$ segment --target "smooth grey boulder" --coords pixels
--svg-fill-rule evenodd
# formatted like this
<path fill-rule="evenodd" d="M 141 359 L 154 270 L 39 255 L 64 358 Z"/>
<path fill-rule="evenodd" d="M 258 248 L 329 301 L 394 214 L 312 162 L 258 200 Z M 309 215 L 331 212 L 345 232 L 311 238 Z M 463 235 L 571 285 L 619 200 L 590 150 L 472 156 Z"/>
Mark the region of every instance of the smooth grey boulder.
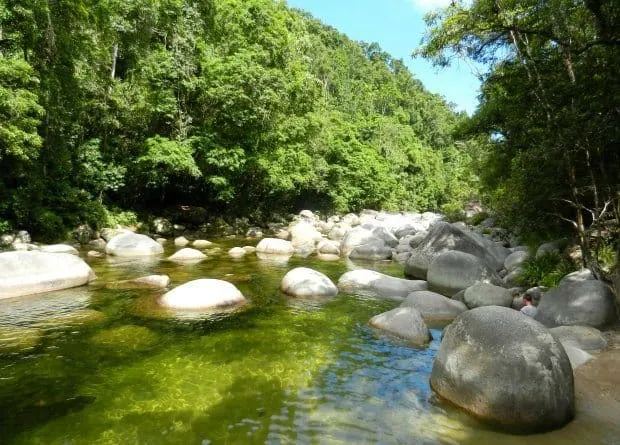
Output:
<path fill-rule="evenodd" d="M 110 288 L 131 289 L 137 288 L 150 289 L 162 289 L 167 287 L 170 281 L 169 275 L 150 275 L 142 277 L 126 280 L 118 281 L 106 284 L 106 287 Z"/>
<path fill-rule="evenodd" d="M 414 307 L 419 311 L 426 322 L 436 322 L 451 321 L 455 319 L 459 314 L 468 310 L 467 306 L 461 302 L 449 298 L 434 292 L 428 291 L 414 291 L 408 295 L 401 305 L 401 307 Z"/>
<path fill-rule="evenodd" d="M 132 232 L 127 232 L 115 236 L 109 240 L 106 246 L 106 254 L 122 257 L 131 257 L 152 256 L 162 254 L 164 250 L 161 245 L 146 235 L 136 234 Z"/>
<path fill-rule="evenodd" d="M 617 321 L 615 301 L 615 296 L 610 287 L 601 281 L 593 280 L 571 283 L 552 289 L 544 294 L 540 301 L 535 319 L 549 327 L 565 325 L 585 325 L 599 328 Z"/>
<path fill-rule="evenodd" d="M 496 306 L 511 307 L 515 293 L 509 289 L 504 288 L 488 283 L 476 283 L 466 289 L 464 295 L 464 301 L 468 308 L 472 309 L 474 308 L 486 306 Z"/>
<path fill-rule="evenodd" d="M 338 295 L 338 289 L 334 283 L 325 275 L 312 269 L 303 267 L 299 267 L 289 271 L 281 281 L 280 290 L 286 294 L 298 297 L 331 297 Z"/>
<path fill-rule="evenodd" d="M 167 219 L 162 217 L 158 217 L 153 220 L 152 224 L 154 233 L 159 235 L 166 236 L 172 235 L 174 231 L 174 227 L 172 223 Z"/>
<path fill-rule="evenodd" d="M 471 286 L 477 282 L 500 282 L 499 277 L 476 256 L 459 251 L 447 251 L 437 256 L 429 266 L 427 277 L 430 290 L 441 294 L 450 297 L 458 292 Z"/>
<path fill-rule="evenodd" d="M 412 249 L 413 249 L 419 246 L 424 240 L 428 234 L 428 232 L 426 231 L 421 231 L 413 235 L 409 240 L 409 244 Z"/>
<path fill-rule="evenodd" d="M 177 247 L 184 247 L 188 245 L 190 243 L 188 239 L 182 236 L 181 236 L 174 239 L 174 245 Z"/>
<path fill-rule="evenodd" d="M 20 251 L 0 253 L 0 299 L 46 292 L 85 285 L 96 277 L 94 272 L 82 259 L 75 255 L 63 253 L 49 253 L 34 251 Z"/>
<path fill-rule="evenodd" d="M 422 316 L 418 310 L 412 307 L 400 307 L 378 315 L 370 319 L 370 325 L 376 328 L 414 344 L 419 346 L 427 344 L 431 339 L 430 331 L 426 325 Z"/>
<path fill-rule="evenodd" d="M 560 326 L 550 329 L 550 332 L 564 345 L 570 344 L 585 351 L 597 351 L 605 348 L 609 345 L 603 334 L 598 329 L 588 326 L 581 326 L 575 325 L 573 326 Z"/>
<path fill-rule="evenodd" d="M 585 351 L 577 347 L 572 344 L 566 344 L 562 343 L 565 351 L 567 354 L 573 370 L 577 369 L 580 366 L 595 358 L 592 355 Z"/>
<path fill-rule="evenodd" d="M 211 241 L 199 239 L 200 240 L 197 240 L 193 241 L 192 246 L 197 249 L 205 249 L 210 247 L 214 244 Z"/>
<path fill-rule="evenodd" d="M 359 269 L 347 272 L 341 276 L 338 282 L 338 286 L 342 291 L 350 293 L 357 293 L 369 296 L 397 300 L 402 300 L 410 293 L 414 291 L 427 289 L 427 282 L 419 280 L 410 280 L 393 277 L 368 269 Z"/>
<path fill-rule="evenodd" d="M 330 231 L 327 237 L 331 240 L 337 241 L 341 241 L 346 235 L 346 233 L 352 229 L 348 224 L 343 223 L 339 223 L 333 227 Z"/>
<path fill-rule="evenodd" d="M 585 268 L 578 271 L 573 272 L 568 274 L 561 279 L 558 284 L 558 287 L 562 286 L 566 284 L 584 281 L 593 280 L 597 280 L 589 269 Z"/>
<path fill-rule="evenodd" d="M 291 243 L 296 252 L 310 254 L 315 251 L 317 242 L 323 239 L 321 233 L 309 222 L 302 221 L 292 226 L 289 229 L 291 236 Z"/>
<path fill-rule="evenodd" d="M 317 245 L 317 253 L 325 255 L 335 255 L 340 256 L 340 245 L 338 242 L 330 240 L 321 240 Z"/>
<path fill-rule="evenodd" d="M 459 251 L 476 256 L 488 267 L 494 271 L 498 271 L 503 268 L 505 258 L 510 254 L 509 250 L 469 230 L 464 230 L 443 221 L 437 221 L 430 229 L 424 240 L 412 251 L 412 255 L 405 265 L 405 275 L 412 278 L 426 279 L 426 275 L 431 262 L 440 254 L 447 251 Z"/>
<path fill-rule="evenodd" d="M 560 253 L 569 246 L 570 240 L 566 238 L 556 240 L 540 245 L 536 253 L 536 259 L 546 254 L 553 253 Z"/>
<path fill-rule="evenodd" d="M 523 270 L 520 266 L 516 266 L 516 267 L 506 274 L 502 279 L 505 286 L 513 286 L 518 285 L 520 276 L 522 275 Z"/>
<path fill-rule="evenodd" d="M 159 303 L 166 307 L 176 309 L 205 309 L 239 305 L 245 303 L 246 299 L 236 287 L 231 283 L 226 281 L 214 279 L 198 279 L 179 286 L 163 295 Z"/>
<path fill-rule="evenodd" d="M 256 247 L 256 252 L 263 254 L 286 255 L 291 255 L 294 253 L 294 249 L 292 245 L 289 241 L 284 240 L 275 238 L 263 238 Z"/>
<path fill-rule="evenodd" d="M 192 262 L 196 261 L 200 261 L 206 259 L 207 257 L 206 255 L 198 250 L 190 248 L 183 248 L 176 252 L 168 258 L 168 260 L 180 262 L 188 261 Z"/>
<path fill-rule="evenodd" d="M 522 265 L 524 262 L 530 258 L 529 252 L 523 251 L 516 251 L 507 256 L 504 262 L 504 266 L 507 271 L 511 271 Z"/>
<path fill-rule="evenodd" d="M 48 245 L 40 246 L 40 251 L 50 253 L 65 253 L 75 255 L 79 255 L 79 251 L 72 246 L 64 244 L 55 244 L 53 245 Z"/>
<path fill-rule="evenodd" d="M 411 255 L 411 253 L 409 252 L 403 252 L 401 253 L 393 252 L 392 257 L 393 260 L 400 264 L 405 264 Z"/>
<path fill-rule="evenodd" d="M 376 236 L 373 232 L 362 227 L 356 227 L 346 233 L 341 245 L 341 249 L 344 256 L 352 259 L 375 260 L 387 259 L 391 258 L 392 252 L 390 247 L 386 245 L 384 241 Z"/>
<path fill-rule="evenodd" d="M 239 258 L 244 257 L 247 253 L 245 249 L 241 247 L 233 247 L 228 251 L 228 255 L 232 257 L 233 258 Z"/>
<path fill-rule="evenodd" d="M 508 308 L 490 306 L 475 309 L 462 313 L 446 329 L 432 370 L 430 382 L 432 389 L 449 401 L 485 421 L 530 432 L 555 429 L 564 425 L 574 417 L 575 409 L 573 372 L 569 358 L 559 341 L 543 326 L 534 320 Z"/>
<path fill-rule="evenodd" d="M 364 224 L 362 227 L 372 232 L 376 238 L 380 239 L 388 246 L 392 248 L 396 247 L 398 245 L 399 241 L 388 229 L 382 226 L 374 226 Z"/>

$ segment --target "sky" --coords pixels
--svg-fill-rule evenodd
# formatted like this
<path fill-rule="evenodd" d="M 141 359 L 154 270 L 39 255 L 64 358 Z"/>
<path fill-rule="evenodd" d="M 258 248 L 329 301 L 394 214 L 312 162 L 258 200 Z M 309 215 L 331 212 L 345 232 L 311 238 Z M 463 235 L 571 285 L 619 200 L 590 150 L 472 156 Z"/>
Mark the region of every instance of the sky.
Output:
<path fill-rule="evenodd" d="M 477 106 L 480 83 L 466 62 L 458 61 L 446 68 L 433 67 L 430 62 L 422 59 L 412 59 L 411 54 L 419 44 L 426 26 L 423 19 L 425 13 L 435 8 L 447 5 L 450 0 L 286 0 L 289 6 L 305 10 L 324 23 L 337 29 L 354 40 L 379 43 L 382 48 L 393 56 L 402 59 L 413 73 L 429 91 L 442 95 L 447 101 L 455 104 L 458 111 L 464 110 L 471 115 Z"/>

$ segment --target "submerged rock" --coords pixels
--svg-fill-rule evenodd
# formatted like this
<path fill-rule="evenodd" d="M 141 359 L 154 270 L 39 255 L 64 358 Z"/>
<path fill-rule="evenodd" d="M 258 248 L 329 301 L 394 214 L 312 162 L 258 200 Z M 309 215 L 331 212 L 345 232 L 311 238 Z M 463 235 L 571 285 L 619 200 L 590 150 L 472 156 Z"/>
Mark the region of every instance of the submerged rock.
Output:
<path fill-rule="evenodd" d="M 412 307 L 400 307 L 373 317 L 370 321 L 370 325 L 397 337 L 404 339 L 416 345 L 424 345 L 431 340 L 431 334 L 422 316 L 418 310 Z"/>
<path fill-rule="evenodd" d="M 0 253 L 0 299 L 46 292 L 80 286 L 86 284 L 95 278 L 94 272 L 82 259 L 72 254 L 35 252 L 20 251 Z"/>
<path fill-rule="evenodd" d="M 179 286 L 163 295 L 160 301 L 163 306 L 176 309 L 205 309 L 237 305 L 245 303 L 246 299 L 234 285 L 226 281 L 214 279 L 198 279 Z"/>
<path fill-rule="evenodd" d="M 351 293 L 360 293 L 372 296 L 397 300 L 402 300 L 410 293 L 414 291 L 423 290 L 427 290 L 427 282 L 419 280 L 410 280 L 393 277 L 372 270 L 364 269 L 359 269 L 347 272 L 340 277 L 338 285 L 341 290 Z"/>
<path fill-rule="evenodd" d="M 281 283 L 280 290 L 286 294 L 298 297 L 331 297 L 338 294 L 338 290 L 334 283 L 325 275 L 315 270 L 303 267 L 299 267 L 288 272 L 284 277 Z"/>
<path fill-rule="evenodd" d="M 113 282 L 106 285 L 110 288 L 125 289 L 139 288 L 148 289 L 162 289 L 167 287 L 170 281 L 169 276 L 165 275 L 151 275 L 132 279 Z"/>
<path fill-rule="evenodd" d="M 540 323 L 509 308 L 490 306 L 468 311 L 460 315 L 444 332 L 443 340 L 434 363 L 430 382 L 432 387 L 439 395 L 483 420 L 493 423 L 529 431 L 551 430 L 563 426 L 574 417 L 575 409 L 573 372 L 569 358 L 560 343 Z"/>
<path fill-rule="evenodd" d="M 116 355 L 123 355 L 148 349 L 156 345 L 158 338 L 157 334 L 145 327 L 141 326 L 127 325 L 120 327 L 98 331 L 89 341 L 98 347 L 104 348 Z"/>
<path fill-rule="evenodd" d="M 43 337 L 44 333 L 41 329 L 17 326 L 10 326 L 6 327 L 0 327 L 0 354 L 5 353 L 14 353 L 23 352 L 32 349 L 38 345 Z"/>
<path fill-rule="evenodd" d="M 210 241 L 206 240 L 199 239 L 201 240 L 195 240 L 192 244 L 193 247 L 197 249 L 204 249 L 212 246 L 214 244 Z"/>
<path fill-rule="evenodd" d="M 233 247 L 235 248 L 231 248 L 228 252 L 228 255 L 234 258 L 240 258 L 246 255 L 246 253 L 247 253 L 245 249 L 241 247 Z"/>
<path fill-rule="evenodd" d="M 184 248 L 171 255 L 167 260 L 181 262 L 190 261 L 188 262 L 200 261 L 206 259 L 207 257 L 206 255 L 198 250 L 190 248 Z"/>

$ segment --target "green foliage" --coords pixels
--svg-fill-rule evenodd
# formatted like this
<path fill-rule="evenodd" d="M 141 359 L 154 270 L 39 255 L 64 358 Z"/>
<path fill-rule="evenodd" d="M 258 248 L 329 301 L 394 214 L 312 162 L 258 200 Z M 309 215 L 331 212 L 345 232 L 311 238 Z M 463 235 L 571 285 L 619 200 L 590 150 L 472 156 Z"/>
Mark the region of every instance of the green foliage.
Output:
<path fill-rule="evenodd" d="M 14 229 L 9 221 L 0 219 L 0 234 L 11 232 Z"/>
<path fill-rule="evenodd" d="M 470 217 L 468 223 L 472 225 L 472 226 L 476 226 L 482 223 L 485 219 L 489 218 L 489 214 L 486 212 L 480 212 Z"/>
<path fill-rule="evenodd" d="M 102 221 L 103 223 L 102 227 L 115 227 L 118 225 L 125 227 L 135 227 L 139 224 L 139 220 L 137 215 L 134 211 L 123 210 L 116 208 L 111 208 L 107 209 L 104 209 L 104 217 Z"/>
<path fill-rule="evenodd" d="M 522 271 L 515 283 L 523 287 L 543 286 L 549 288 L 556 287 L 561 279 L 566 275 L 576 270 L 575 265 L 570 262 L 567 258 L 555 252 L 549 252 L 539 257 L 528 259 L 522 266 Z"/>

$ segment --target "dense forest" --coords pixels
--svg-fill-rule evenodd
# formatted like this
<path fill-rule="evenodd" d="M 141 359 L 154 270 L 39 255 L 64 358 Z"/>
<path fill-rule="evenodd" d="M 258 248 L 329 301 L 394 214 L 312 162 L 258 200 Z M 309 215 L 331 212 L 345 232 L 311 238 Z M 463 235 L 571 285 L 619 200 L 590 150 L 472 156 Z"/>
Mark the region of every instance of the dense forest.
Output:
<path fill-rule="evenodd" d="M 428 28 L 424 44 L 416 53 L 431 58 L 440 65 L 449 63 L 451 57 L 465 57 L 492 67 L 482 83 L 481 102 L 476 114 L 460 129 L 466 133 L 487 135 L 489 143 L 487 153 L 478 165 L 483 190 L 493 207 L 509 226 L 522 231 L 557 234 L 570 231 L 577 236 L 585 262 L 595 273 L 599 273 L 598 258 L 603 251 L 613 252 L 613 242 L 617 243 L 620 217 L 620 74 L 620 2 L 613 0 L 570 1 L 566 0 L 478 0 L 472 3 L 459 1 L 427 17 Z"/>
<path fill-rule="evenodd" d="M 41 237 L 56 237 L 67 229 L 86 222 L 95 228 L 112 222 L 124 210 L 159 216 L 168 208 L 179 204 L 202 206 L 212 215 L 241 215 L 261 221 L 274 212 L 285 212 L 306 207 L 327 211 L 342 212 L 366 207 L 388 209 L 456 209 L 477 187 L 469 153 L 477 144 L 475 135 L 454 139 L 454 131 L 467 117 L 454 112 L 442 97 L 429 93 L 399 60 L 393 59 L 376 44 L 357 43 L 305 13 L 288 8 L 284 2 L 269 0 L 102 0 L 27 0 L 0 2 L 0 160 L 3 174 L 0 178 L 0 229 L 26 228 Z"/>

